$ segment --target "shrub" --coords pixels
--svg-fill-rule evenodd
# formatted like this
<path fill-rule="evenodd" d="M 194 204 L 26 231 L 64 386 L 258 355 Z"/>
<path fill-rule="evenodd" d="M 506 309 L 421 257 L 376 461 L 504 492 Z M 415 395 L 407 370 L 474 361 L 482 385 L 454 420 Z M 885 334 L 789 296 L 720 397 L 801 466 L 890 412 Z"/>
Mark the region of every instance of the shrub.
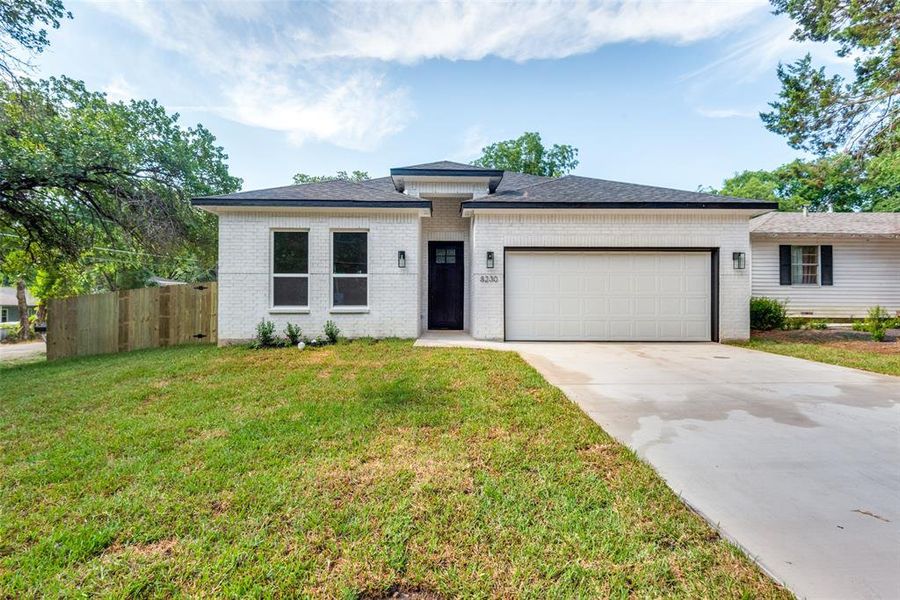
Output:
<path fill-rule="evenodd" d="M 823 320 L 813 320 L 808 322 L 808 328 L 812 330 L 823 330 L 827 329 L 827 323 Z"/>
<path fill-rule="evenodd" d="M 338 340 L 340 334 L 340 330 L 334 322 L 329 320 L 325 323 L 324 330 L 324 334 L 330 344 L 335 344 Z"/>
<path fill-rule="evenodd" d="M 859 332 L 867 331 L 865 322 L 861 320 L 854 320 L 851 325 L 852 330 Z"/>
<path fill-rule="evenodd" d="M 263 319 L 256 325 L 256 336 L 252 346 L 255 348 L 262 348 L 275 347 L 277 344 L 277 339 L 275 335 L 275 326 L 273 322 Z"/>
<path fill-rule="evenodd" d="M 786 308 L 785 304 L 775 299 L 763 297 L 753 297 L 750 302 L 750 321 L 751 329 L 765 331 L 784 328 L 786 320 Z"/>
<path fill-rule="evenodd" d="M 301 330 L 299 326 L 288 322 L 285 328 L 284 333 L 288 341 L 291 345 L 295 346 L 301 342 L 303 338 Z"/>
<path fill-rule="evenodd" d="M 803 318 L 799 317 L 786 317 L 781 329 L 789 331 L 798 330 L 802 329 L 806 326 L 806 322 Z"/>
<path fill-rule="evenodd" d="M 887 329 L 892 320 L 886 310 L 877 305 L 869 309 L 865 324 L 865 328 L 870 334 L 873 340 L 879 342 L 884 341 Z"/>

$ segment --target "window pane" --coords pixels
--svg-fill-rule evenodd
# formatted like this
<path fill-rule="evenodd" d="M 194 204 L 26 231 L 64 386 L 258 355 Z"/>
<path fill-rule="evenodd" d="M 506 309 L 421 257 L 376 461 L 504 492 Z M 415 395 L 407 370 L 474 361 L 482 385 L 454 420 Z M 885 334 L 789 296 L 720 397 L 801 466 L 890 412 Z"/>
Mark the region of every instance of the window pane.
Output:
<path fill-rule="evenodd" d="M 274 232 L 274 256 L 273 273 L 308 273 L 308 232 Z"/>
<path fill-rule="evenodd" d="M 273 306 L 308 306 L 308 278 L 304 277 L 274 277 L 273 282 Z"/>
<path fill-rule="evenodd" d="M 333 300 L 334 306 L 367 306 L 367 278 L 363 277 L 337 277 L 333 279 Z"/>
<path fill-rule="evenodd" d="M 449 264 L 455 264 L 456 260 L 455 248 L 448 248 L 446 252 L 446 262 Z"/>
<path fill-rule="evenodd" d="M 334 256 L 334 273 L 341 274 L 367 274 L 367 234 L 363 232 L 335 232 L 333 248 Z"/>

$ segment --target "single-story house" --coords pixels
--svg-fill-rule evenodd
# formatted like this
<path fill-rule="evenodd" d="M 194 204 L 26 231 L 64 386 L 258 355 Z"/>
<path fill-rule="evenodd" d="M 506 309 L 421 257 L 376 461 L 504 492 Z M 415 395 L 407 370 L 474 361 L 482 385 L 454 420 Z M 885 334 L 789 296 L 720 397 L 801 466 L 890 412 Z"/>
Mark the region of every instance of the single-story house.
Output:
<path fill-rule="evenodd" d="M 219 216 L 219 337 L 222 344 L 250 339 L 260 319 L 273 320 L 279 329 L 293 321 L 308 334 L 320 333 L 326 321 L 333 320 L 347 337 L 416 337 L 430 329 L 461 329 L 477 339 L 506 340 L 714 341 L 749 337 L 750 261 L 750 219 L 775 209 L 774 203 L 573 176 L 549 178 L 444 161 L 392 169 L 389 176 L 361 182 L 331 181 L 195 198 L 192 203 Z"/>
<path fill-rule="evenodd" d="M 772 212 L 752 219 L 750 226 L 752 257 L 752 292 L 754 296 L 772 297 L 786 302 L 789 314 L 797 316 L 831 318 L 864 317 L 871 306 L 880 305 L 890 313 L 900 315 L 900 213 L 796 213 Z"/>
<path fill-rule="evenodd" d="M 16 287 L 0 287 L 0 323 L 5 323 L 9 322 L 18 323 L 19 319 L 19 312 Z M 36 299 L 26 289 L 26 303 L 30 311 L 33 312 L 37 305 Z"/>

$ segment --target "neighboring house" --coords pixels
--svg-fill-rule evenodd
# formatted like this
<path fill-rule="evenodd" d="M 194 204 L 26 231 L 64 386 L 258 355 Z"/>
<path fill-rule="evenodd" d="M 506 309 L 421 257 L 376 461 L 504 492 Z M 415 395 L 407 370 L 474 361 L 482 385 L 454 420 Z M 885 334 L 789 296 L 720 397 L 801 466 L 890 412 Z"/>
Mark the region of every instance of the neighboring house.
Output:
<path fill-rule="evenodd" d="M 0 323 L 12 322 L 19 323 L 19 313 L 17 296 L 15 287 L 0 287 Z M 30 312 L 33 312 L 37 304 L 36 300 L 26 289 L 26 302 Z"/>
<path fill-rule="evenodd" d="M 753 295 L 775 298 L 787 302 L 788 311 L 791 315 L 817 317 L 864 317 L 871 306 L 880 305 L 893 314 L 900 314 L 900 213 L 784 213 L 764 214 L 751 221 Z"/>
<path fill-rule="evenodd" d="M 478 339 L 537 340 L 648 340 L 703 341 L 749 337 L 750 268 L 749 219 L 777 208 L 773 203 L 572 176 L 552 179 L 443 161 L 390 170 L 392 176 L 360 182 L 336 181 L 298 185 L 193 199 L 194 204 L 219 216 L 219 337 L 222 343 L 250 339 L 257 321 L 271 318 L 281 330 L 287 322 L 298 323 L 307 334 L 320 333 L 327 320 L 334 320 L 346 336 L 415 337 L 430 329 L 462 329 Z"/>

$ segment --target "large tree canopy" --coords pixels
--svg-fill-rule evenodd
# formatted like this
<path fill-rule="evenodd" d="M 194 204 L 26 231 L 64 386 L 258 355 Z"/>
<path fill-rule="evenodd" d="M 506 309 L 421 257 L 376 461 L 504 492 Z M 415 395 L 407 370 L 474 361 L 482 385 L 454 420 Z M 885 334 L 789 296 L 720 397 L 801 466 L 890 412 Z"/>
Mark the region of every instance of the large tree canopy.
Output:
<path fill-rule="evenodd" d="M 322 175 L 310 175 L 300 172 L 296 173 L 293 177 L 293 184 L 301 184 L 323 182 L 338 180 L 358 182 L 366 180 L 370 178 L 368 172 L 356 170 L 349 172 L 342 170 L 337 172 L 334 176 Z"/>
<path fill-rule="evenodd" d="M 786 137 L 791 147 L 823 155 L 838 151 L 848 152 L 857 157 L 875 156 L 900 149 L 900 8 L 896 0 L 771 0 L 777 14 L 786 14 L 798 23 L 793 39 L 837 43 L 839 56 L 854 56 L 854 76 L 851 82 L 839 75 L 828 75 L 823 67 L 815 68 L 809 55 L 791 65 L 780 65 L 777 72 L 783 86 L 778 99 L 770 104 L 773 110 L 760 116 L 768 129 Z"/>
<path fill-rule="evenodd" d="M 61 0 L 0 0 L 0 74 L 8 78 L 14 78 L 16 72 L 27 64 L 20 51 L 35 53 L 43 51 L 49 43 L 47 28 L 59 28 L 61 20 L 72 17 L 71 13 L 66 11 Z"/>
<path fill-rule="evenodd" d="M 781 210 L 798 210 L 804 206 L 814 211 L 834 210 L 839 211 L 895 211 L 900 209 L 900 151 L 862 162 L 846 154 L 839 154 L 812 161 L 797 160 L 770 171 L 743 171 L 724 181 L 721 189 L 711 191 L 724 195 L 764 200 L 777 201 Z"/>
<path fill-rule="evenodd" d="M 25 250 L 38 244 L 44 252 L 56 251 L 74 258 L 97 243 L 167 253 L 186 241 L 199 246 L 212 243 L 216 236 L 207 215 L 190 207 L 190 196 L 224 193 L 240 189 L 241 180 L 229 175 L 224 151 L 204 127 L 184 128 L 155 101 L 108 102 L 104 94 L 87 91 L 82 83 L 66 78 L 43 81 L 22 80 L 19 86 L 0 85 L 0 229 L 19 237 Z"/>
<path fill-rule="evenodd" d="M 560 177 L 574 170 L 579 162 L 577 158 L 578 150 L 572 146 L 555 144 L 548 149 L 544 145 L 538 132 L 527 132 L 516 139 L 497 142 L 482 149 L 482 156 L 473 163 L 478 166 L 552 177 Z"/>

